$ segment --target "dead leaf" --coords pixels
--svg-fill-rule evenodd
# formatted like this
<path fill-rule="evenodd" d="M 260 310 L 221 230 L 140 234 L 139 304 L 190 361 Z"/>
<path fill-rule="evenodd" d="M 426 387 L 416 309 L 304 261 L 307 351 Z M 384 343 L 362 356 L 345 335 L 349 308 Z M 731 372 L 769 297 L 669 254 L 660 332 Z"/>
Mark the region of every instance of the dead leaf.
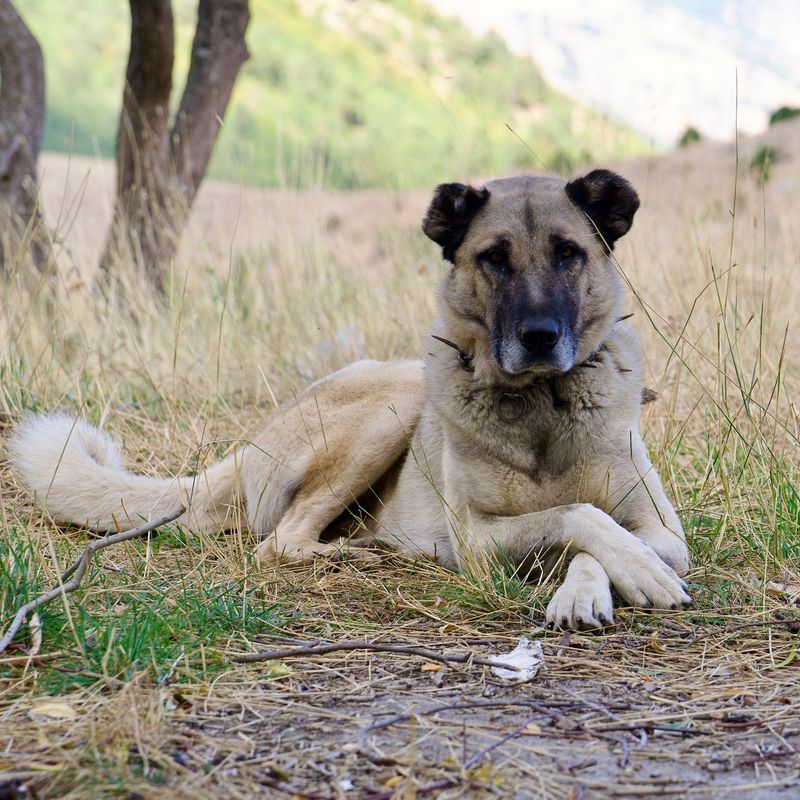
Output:
<path fill-rule="evenodd" d="M 437 631 L 441 634 L 454 633 L 461 632 L 461 628 L 457 625 L 452 623 L 446 623 L 438 628 Z"/>
<path fill-rule="evenodd" d="M 32 658 L 38 655 L 41 649 L 43 637 L 42 623 L 38 613 L 34 612 L 29 621 L 30 648 L 29 655 Z"/>
<path fill-rule="evenodd" d="M 540 641 L 531 642 L 528 638 L 523 636 L 519 641 L 515 649 L 506 654 L 489 656 L 489 660 L 498 665 L 491 668 L 492 673 L 497 677 L 517 682 L 528 682 L 535 678 L 543 663 L 544 655 Z M 516 669 L 509 669 L 504 667 L 516 667 Z"/>
<path fill-rule="evenodd" d="M 780 598 L 786 598 L 792 602 L 800 601 L 800 586 L 786 582 L 782 583 L 772 581 L 767 584 L 765 591 L 767 595 Z"/>
<path fill-rule="evenodd" d="M 534 723 L 528 723 L 525 727 L 522 732 L 525 734 L 534 735 L 540 735 L 542 732 L 541 728 L 538 724 Z"/>
<path fill-rule="evenodd" d="M 648 643 L 648 648 L 654 652 L 659 653 L 666 652 L 666 648 L 661 643 L 658 636 L 658 632 L 654 630 L 651 635 L 650 639 Z"/>
<path fill-rule="evenodd" d="M 436 672 L 444 669 L 444 665 L 436 663 L 425 663 L 420 667 L 421 671 L 426 672 Z"/>
<path fill-rule="evenodd" d="M 732 687 L 708 696 L 714 698 L 726 698 L 738 696 L 755 696 L 755 693 L 749 690 L 739 687 Z"/>
<path fill-rule="evenodd" d="M 292 668 L 283 662 L 279 661 L 266 661 L 265 666 L 269 672 L 269 678 L 274 679 L 286 677 L 293 674 Z"/>
<path fill-rule="evenodd" d="M 468 771 L 468 775 L 470 779 L 486 785 L 499 786 L 502 782 L 498 778 L 494 765 L 488 762 L 484 762 L 481 766 Z"/>
<path fill-rule="evenodd" d="M 29 717 L 36 721 L 71 720 L 77 718 L 77 713 L 73 707 L 66 703 L 58 701 L 44 701 L 36 704 L 29 710 Z"/>

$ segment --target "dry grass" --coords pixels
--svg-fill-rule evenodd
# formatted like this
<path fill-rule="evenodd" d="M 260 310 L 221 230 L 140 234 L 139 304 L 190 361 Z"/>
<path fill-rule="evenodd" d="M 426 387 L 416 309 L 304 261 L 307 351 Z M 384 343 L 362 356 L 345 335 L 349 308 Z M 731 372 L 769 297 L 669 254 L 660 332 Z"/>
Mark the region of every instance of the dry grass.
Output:
<path fill-rule="evenodd" d="M 471 579 L 423 561 L 416 564 L 390 557 L 378 565 L 320 564 L 309 570 L 255 569 L 248 532 L 200 540 L 178 529 L 105 551 L 85 589 L 42 613 L 44 645 L 31 660 L 26 639 L 0 659 L 0 781 L 21 778 L 41 797 L 465 796 L 568 797 L 795 796 L 800 731 L 795 610 L 800 585 L 800 520 L 797 397 L 800 363 L 797 326 L 800 206 L 798 124 L 785 122 L 759 141 L 739 143 L 738 177 L 734 149 L 701 144 L 665 158 L 620 166 L 642 194 L 643 208 L 617 256 L 633 291 L 629 304 L 645 340 L 650 381 L 661 397 L 645 414 L 646 437 L 692 539 L 696 609 L 657 616 L 622 611 L 617 629 L 605 636 L 547 634 L 536 626 L 552 586 L 526 586 L 497 568 Z M 417 228 L 428 193 L 261 192 L 208 184 L 177 264 L 167 308 L 161 308 L 131 277 L 122 304 L 104 307 L 85 290 L 108 223 L 111 176 L 106 165 L 83 162 L 45 161 L 44 206 L 65 242 L 64 273 L 56 288 L 18 274 L 4 290 L 0 359 L 0 414 L 8 426 L 26 409 L 66 409 L 103 424 L 122 440 L 138 469 L 154 474 L 189 469 L 201 447 L 220 455 L 307 381 L 366 353 L 382 358 L 413 355 L 423 348 L 441 264 Z M 547 668 L 530 687 L 502 686 L 480 667 L 432 669 L 402 655 L 342 653 L 276 664 L 234 665 L 231 656 L 281 641 L 368 637 L 481 654 L 508 649 L 522 633 L 543 638 Z M 57 570 L 81 545 L 81 534 L 64 535 L 32 508 L 3 463 L 0 611 L 4 625 L 19 604 L 53 581 Z M 779 153 L 766 183 L 749 164 L 764 143 Z M 68 706 L 47 715 L 38 705 L 47 697 Z"/>

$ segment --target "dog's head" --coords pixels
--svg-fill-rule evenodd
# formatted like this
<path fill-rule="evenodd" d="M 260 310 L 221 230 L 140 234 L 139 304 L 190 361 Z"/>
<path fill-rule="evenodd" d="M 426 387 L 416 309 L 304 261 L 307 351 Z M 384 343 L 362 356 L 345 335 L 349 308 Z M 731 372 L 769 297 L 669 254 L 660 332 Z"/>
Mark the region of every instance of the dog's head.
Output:
<path fill-rule="evenodd" d="M 628 231 L 640 202 L 635 191 L 623 177 L 606 170 L 597 170 L 567 183 L 554 178 L 520 177 L 493 181 L 478 189 L 459 183 L 439 185 L 423 222 L 423 231 L 442 248 L 444 258 L 453 264 L 442 286 L 443 314 L 451 335 L 465 337 L 473 352 L 476 370 L 496 381 L 518 385 L 538 375 L 565 373 L 599 347 L 619 313 L 621 285 L 609 256 L 615 242 Z"/>

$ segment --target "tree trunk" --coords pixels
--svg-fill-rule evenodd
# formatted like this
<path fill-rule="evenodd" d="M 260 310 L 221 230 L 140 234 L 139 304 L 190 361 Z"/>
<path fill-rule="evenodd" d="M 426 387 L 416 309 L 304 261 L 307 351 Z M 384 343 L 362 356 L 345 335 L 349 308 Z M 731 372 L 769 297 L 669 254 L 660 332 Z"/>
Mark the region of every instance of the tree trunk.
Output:
<path fill-rule="evenodd" d="M 8 0 L 0 0 L 0 273 L 8 273 L 16 251 L 27 244 L 35 264 L 43 270 L 49 249 L 47 235 L 41 220 L 38 203 L 37 162 L 40 149 L 44 122 L 44 69 L 42 53 L 37 41 Z"/>
<path fill-rule="evenodd" d="M 248 0 L 200 0 L 197 25 L 191 53 L 191 62 L 186 84 L 173 129 L 172 142 L 176 171 L 186 203 L 190 207 L 205 174 L 238 73 L 249 56 L 244 36 L 250 18 Z"/>
<path fill-rule="evenodd" d="M 121 255 L 131 257 L 158 291 L 163 293 L 165 268 L 175 256 L 186 220 L 207 168 L 238 72 L 248 57 L 244 36 L 250 18 L 248 0 L 200 0 L 187 82 L 172 130 L 168 129 L 168 104 L 171 91 L 173 56 L 173 20 L 170 0 L 130 0 L 133 23 L 124 101 L 117 146 L 118 178 L 114 220 L 101 266 L 106 274 Z"/>
<path fill-rule="evenodd" d="M 163 291 L 162 254 L 171 251 L 169 236 L 171 227 L 163 217 L 169 194 L 169 136 L 168 121 L 174 57 L 174 29 L 171 0 L 130 0 L 131 18 L 131 39 L 117 140 L 117 187 L 113 218 L 104 254 L 101 261 L 101 268 L 107 275 L 119 260 L 130 260 L 142 271 L 157 290 Z"/>

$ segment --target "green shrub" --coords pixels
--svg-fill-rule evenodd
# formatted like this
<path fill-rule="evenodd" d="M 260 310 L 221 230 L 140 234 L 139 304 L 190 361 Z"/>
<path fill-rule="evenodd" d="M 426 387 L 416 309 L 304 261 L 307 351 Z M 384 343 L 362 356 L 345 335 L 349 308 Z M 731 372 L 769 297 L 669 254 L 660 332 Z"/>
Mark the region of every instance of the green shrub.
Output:
<path fill-rule="evenodd" d="M 685 148 L 693 144 L 702 140 L 702 136 L 698 129 L 689 125 L 678 140 L 678 148 Z"/>
<path fill-rule="evenodd" d="M 782 106 L 770 115 L 769 121 L 769 125 L 772 126 L 781 122 L 798 117 L 800 117 L 800 107 Z"/>

